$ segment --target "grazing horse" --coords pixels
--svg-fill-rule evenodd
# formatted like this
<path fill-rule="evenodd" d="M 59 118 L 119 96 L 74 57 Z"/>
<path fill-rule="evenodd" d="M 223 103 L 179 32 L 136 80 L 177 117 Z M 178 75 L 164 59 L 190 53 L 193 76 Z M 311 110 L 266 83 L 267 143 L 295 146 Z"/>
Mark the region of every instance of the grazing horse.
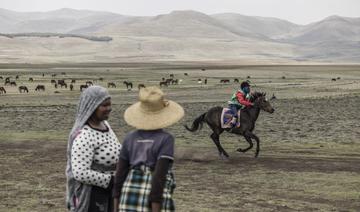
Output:
<path fill-rule="evenodd" d="M 62 87 L 68 88 L 67 87 L 67 83 L 63 82 L 59 83 L 58 83 L 62 89 Z"/>
<path fill-rule="evenodd" d="M 91 81 L 86 81 L 86 85 L 91 86 L 93 85 L 93 82 Z"/>
<path fill-rule="evenodd" d="M 61 79 L 63 80 L 58 80 L 58 84 L 66 83 L 65 82 L 65 80 Z"/>
<path fill-rule="evenodd" d="M 178 79 L 175 79 L 170 82 L 172 83 L 170 84 L 175 85 L 173 84 L 178 85 Z"/>
<path fill-rule="evenodd" d="M 10 82 L 10 86 L 17 86 L 16 82 L 15 81 L 11 81 L 13 82 Z"/>
<path fill-rule="evenodd" d="M 234 83 L 239 83 L 239 79 L 235 78 L 234 81 Z"/>
<path fill-rule="evenodd" d="M 19 88 L 18 88 L 20 93 L 27 92 L 28 93 L 29 92 L 27 87 L 25 86 L 19 86 Z"/>
<path fill-rule="evenodd" d="M 173 81 L 173 79 L 169 78 L 165 80 L 169 86 Z"/>
<path fill-rule="evenodd" d="M 111 88 L 116 88 L 116 86 L 114 82 L 108 82 L 108 88 L 113 87 Z"/>
<path fill-rule="evenodd" d="M 230 80 L 228 79 L 222 79 L 221 78 L 220 83 L 230 83 Z"/>
<path fill-rule="evenodd" d="M 167 87 L 168 85 L 167 81 L 161 81 L 159 84 L 160 87 L 164 86 Z"/>
<path fill-rule="evenodd" d="M 0 94 L 6 94 L 6 91 L 4 87 L 0 87 Z"/>
<path fill-rule="evenodd" d="M 88 85 L 80 85 L 80 91 L 82 91 L 84 89 L 88 88 Z"/>
<path fill-rule="evenodd" d="M 241 110 L 240 121 L 240 127 L 236 128 L 225 129 L 221 127 L 221 116 L 223 108 L 218 106 L 210 108 L 207 112 L 201 115 L 194 120 L 190 128 L 186 125 L 183 126 L 189 131 L 194 132 L 202 128 L 203 122 L 206 122 L 213 132 L 210 137 L 213 141 L 217 147 L 220 156 L 228 158 L 229 156 L 227 152 L 222 148 L 219 138 L 221 133 L 225 131 L 243 136 L 249 144 L 249 147 L 244 149 L 238 148 L 237 151 L 240 152 L 245 152 L 253 147 L 253 143 L 252 139 L 255 139 L 256 143 L 256 150 L 255 157 L 257 157 L 259 153 L 260 149 L 260 141 L 258 137 L 253 133 L 255 127 L 255 123 L 258 117 L 261 110 L 271 113 L 275 112 L 270 103 L 266 100 L 265 93 L 255 92 L 250 100 L 254 103 L 254 106 Z"/>
<path fill-rule="evenodd" d="M 37 85 L 37 88 L 36 86 L 35 91 L 45 91 L 45 86 L 43 85 Z"/>
<path fill-rule="evenodd" d="M 274 100 L 277 99 L 277 98 L 273 92 L 272 98 L 271 96 L 270 100 Z"/>
<path fill-rule="evenodd" d="M 124 81 L 123 84 L 125 84 L 127 89 L 129 89 L 129 86 L 131 90 L 133 87 L 133 83 L 129 81 Z"/>
<path fill-rule="evenodd" d="M 145 85 L 143 84 L 138 84 L 138 88 L 140 91 L 141 88 L 145 88 Z"/>

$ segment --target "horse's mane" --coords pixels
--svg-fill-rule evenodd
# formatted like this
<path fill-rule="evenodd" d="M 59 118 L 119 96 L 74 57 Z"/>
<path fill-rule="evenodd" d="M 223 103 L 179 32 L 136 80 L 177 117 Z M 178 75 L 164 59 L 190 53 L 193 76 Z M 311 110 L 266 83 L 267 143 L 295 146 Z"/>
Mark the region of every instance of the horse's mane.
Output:
<path fill-rule="evenodd" d="M 255 91 L 255 92 L 251 94 L 250 101 L 253 102 L 257 99 L 257 98 L 266 96 L 266 93 L 262 92 L 259 92 Z"/>

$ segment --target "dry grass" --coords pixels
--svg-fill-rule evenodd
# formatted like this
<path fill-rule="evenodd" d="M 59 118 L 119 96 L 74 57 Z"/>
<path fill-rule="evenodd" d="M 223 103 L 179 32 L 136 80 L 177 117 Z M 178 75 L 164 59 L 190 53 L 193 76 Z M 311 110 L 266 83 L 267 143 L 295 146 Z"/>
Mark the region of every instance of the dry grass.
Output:
<path fill-rule="evenodd" d="M 19 83 L 31 87 L 29 94 L 19 94 L 15 88 L 6 87 L 9 93 L 0 96 L 0 158 L 3 162 L 0 166 L 0 211 L 64 211 L 66 147 L 67 137 L 74 119 L 74 114 L 79 92 L 59 89 L 60 93 L 54 94 L 54 88 L 50 86 L 51 73 L 67 72 L 65 76 L 58 76 L 66 79 L 77 78 L 77 84 L 102 76 L 106 79 L 97 83 L 104 86 L 109 81 L 115 81 L 119 87 L 111 90 L 113 104 L 113 112 L 109 121 L 120 139 L 131 129 L 123 122 L 122 115 L 126 107 L 137 99 L 137 89 L 128 92 L 122 84 L 123 79 L 135 82 L 156 85 L 162 77 L 168 77 L 170 73 L 174 73 L 176 78 L 183 79 L 182 84 L 164 88 L 170 99 L 174 99 L 184 106 L 186 115 L 183 121 L 167 129 L 176 136 L 176 150 L 175 175 L 177 182 L 175 197 L 178 211 L 360 211 L 360 175 L 359 116 L 357 109 L 360 104 L 360 66 L 261 66 L 237 67 L 227 69 L 218 67 L 209 68 L 205 71 L 189 67 L 150 67 L 137 68 L 84 68 L 4 69 L 0 70 L 0 76 L 21 75 Z M 255 89 L 277 94 L 278 99 L 272 102 L 276 112 L 272 115 L 262 112 L 257 123 L 255 133 L 261 138 L 261 151 L 258 159 L 253 158 L 254 150 L 245 153 L 237 153 L 236 149 L 247 145 L 244 139 L 225 133 L 221 136 L 222 144 L 230 155 L 230 160 L 221 160 L 218 156 L 216 148 L 209 137 L 210 129 L 206 126 L 196 134 L 185 131 L 182 125 L 191 123 L 194 118 L 216 104 L 223 106 L 238 85 L 233 83 L 224 86 L 218 82 L 222 78 L 235 78 L 244 79 L 249 74 Z M 41 82 L 47 86 L 47 93 L 40 94 L 34 93 L 33 87 Z M 197 84 L 197 78 L 208 78 L 208 85 Z M 339 81 L 332 82 L 331 78 L 341 76 Z M 28 77 L 34 77 L 35 82 L 31 83 L 27 81 Z M 189 73 L 188 77 L 183 76 L 185 72 Z M 45 77 L 40 76 L 45 71 Z"/>

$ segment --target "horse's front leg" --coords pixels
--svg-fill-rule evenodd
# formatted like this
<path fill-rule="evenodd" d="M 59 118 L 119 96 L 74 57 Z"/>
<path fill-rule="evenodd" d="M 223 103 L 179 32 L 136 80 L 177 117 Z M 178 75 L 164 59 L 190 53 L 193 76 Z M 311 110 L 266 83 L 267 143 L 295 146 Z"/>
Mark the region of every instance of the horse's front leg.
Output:
<path fill-rule="evenodd" d="M 257 158 L 260 150 L 260 141 L 258 137 L 254 134 L 252 132 L 248 132 L 248 134 L 251 138 L 255 139 L 257 145 L 256 146 L 255 158 L 256 156 Z"/>
<path fill-rule="evenodd" d="M 248 147 L 244 149 L 238 148 L 237 151 L 240 152 L 244 152 L 244 153 L 251 149 L 253 147 L 253 143 L 250 137 L 251 136 L 249 136 L 245 134 L 244 133 L 244 137 L 249 144 L 249 146 Z"/>

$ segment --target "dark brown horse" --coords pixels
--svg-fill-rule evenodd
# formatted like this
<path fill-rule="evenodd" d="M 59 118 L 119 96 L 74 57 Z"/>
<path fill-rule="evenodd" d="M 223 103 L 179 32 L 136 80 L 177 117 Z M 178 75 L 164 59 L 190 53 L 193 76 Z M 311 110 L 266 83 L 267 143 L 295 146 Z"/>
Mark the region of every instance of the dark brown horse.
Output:
<path fill-rule="evenodd" d="M 164 86 L 167 87 L 168 85 L 167 81 L 160 81 L 159 85 L 160 87 Z"/>
<path fill-rule="evenodd" d="M 0 94 L 6 94 L 6 91 L 4 87 L 0 87 Z"/>
<path fill-rule="evenodd" d="M 88 88 L 88 85 L 86 84 L 84 85 L 80 85 L 80 91 L 84 91 L 82 90 Z"/>
<path fill-rule="evenodd" d="M 272 114 L 275 111 L 265 96 L 267 94 L 263 93 L 255 92 L 252 96 L 251 100 L 254 104 L 254 106 L 241 111 L 240 119 L 240 123 L 241 123 L 239 128 L 225 129 L 221 127 L 221 115 L 223 108 L 221 107 L 215 107 L 211 108 L 205 113 L 196 118 L 193 122 L 190 128 L 186 125 L 185 126 L 186 129 L 192 132 L 194 132 L 202 128 L 203 122 L 206 122 L 213 132 L 210 136 L 217 147 L 220 157 L 229 157 L 228 153 L 222 148 L 219 138 L 221 133 L 225 131 L 243 136 L 249 144 L 249 147 L 244 149 L 238 148 L 237 151 L 241 152 L 245 152 L 253 147 L 253 143 L 252 139 L 255 139 L 257 145 L 256 150 L 255 157 L 257 157 L 259 153 L 260 149 L 260 141 L 258 137 L 253 133 L 255 127 L 255 123 L 258 117 L 261 109 Z"/>
<path fill-rule="evenodd" d="M 18 88 L 20 93 L 26 92 L 27 94 L 29 92 L 27 87 L 25 86 L 19 86 Z"/>
<path fill-rule="evenodd" d="M 128 88 L 132 89 L 133 87 L 133 83 L 129 81 L 124 81 L 123 84 L 125 84 L 127 89 L 130 89 Z"/>
<path fill-rule="evenodd" d="M 230 83 L 230 80 L 228 79 L 222 79 L 221 78 L 220 83 Z"/>
<path fill-rule="evenodd" d="M 36 86 L 35 91 L 45 91 L 45 86 L 43 85 L 37 85 L 37 88 Z"/>
<path fill-rule="evenodd" d="M 143 84 L 138 84 L 138 89 L 141 90 L 139 89 L 144 88 L 147 87 Z"/>
<path fill-rule="evenodd" d="M 111 88 L 116 88 L 116 84 L 113 82 L 108 82 L 108 88 L 113 87 Z"/>

